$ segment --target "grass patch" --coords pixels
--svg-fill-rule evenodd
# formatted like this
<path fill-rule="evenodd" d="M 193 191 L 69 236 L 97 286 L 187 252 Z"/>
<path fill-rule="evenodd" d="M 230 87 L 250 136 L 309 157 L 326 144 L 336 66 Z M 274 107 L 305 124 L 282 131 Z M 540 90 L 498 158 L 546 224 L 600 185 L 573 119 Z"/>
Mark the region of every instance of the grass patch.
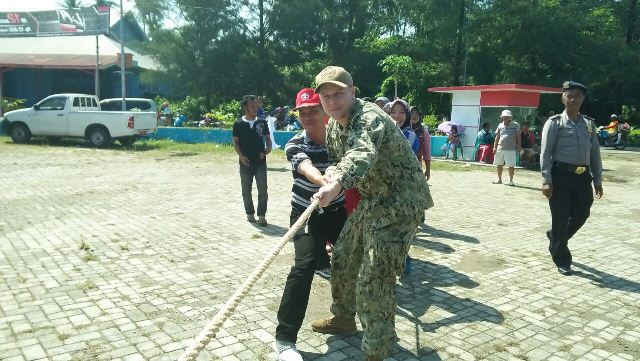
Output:
<path fill-rule="evenodd" d="M 120 250 L 124 251 L 128 251 L 129 249 L 129 248 L 128 244 L 124 243 L 121 243 L 120 246 Z"/>
<path fill-rule="evenodd" d="M 82 258 L 82 260 L 86 262 L 93 261 L 97 261 L 97 257 L 95 254 L 91 252 L 87 252 Z"/>
<path fill-rule="evenodd" d="M 164 139 L 159 139 L 157 140 L 142 140 L 134 143 L 132 150 L 137 151 L 146 151 L 153 150 L 174 152 L 183 153 L 194 153 L 199 154 L 204 153 L 235 154 L 235 150 L 231 144 L 203 143 L 182 143 Z"/>
<path fill-rule="evenodd" d="M 189 156 L 203 154 L 209 154 L 225 156 L 235 156 L 236 154 L 235 150 L 231 144 L 205 143 L 183 143 L 165 139 L 159 139 L 157 140 L 141 140 L 135 143 L 131 149 L 134 151 L 156 151 L 173 153 L 172 156 Z M 268 158 L 275 157 L 286 159 L 284 151 L 280 149 L 273 149 Z"/>
<path fill-rule="evenodd" d="M 451 171 L 466 172 L 474 170 L 474 167 L 464 163 L 445 162 L 437 161 L 432 161 L 431 166 L 431 170 L 446 171 Z"/>
<path fill-rule="evenodd" d="M 102 350 L 102 346 L 98 345 L 88 345 L 82 350 L 78 352 L 73 354 L 71 360 L 74 361 L 95 361 L 99 360 L 99 356 L 103 353 Z"/>
<path fill-rule="evenodd" d="M 506 351 L 506 347 L 502 344 L 494 344 L 493 347 L 495 351 L 500 352 L 504 352 Z"/>
<path fill-rule="evenodd" d="M 88 280 L 81 284 L 80 285 L 79 289 L 86 293 L 88 291 L 93 290 L 98 288 L 96 284 L 92 281 Z"/>
<path fill-rule="evenodd" d="M 89 251 L 90 251 L 90 246 L 83 240 L 82 239 L 79 247 L 80 250 Z"/>
<path fill-rule="evenodd" d="M 263 235 L 259 233 L 254 233 L 251 237 L 252 239 L 256 239 L 263 238 Z"/>
<path fill-rule="evenodd" d="M 63 342 L 70 337 L 72 336 L 70 334 L 62 333 L 60 334 L 58 334 L 58 339 L 62 342 Z"/>

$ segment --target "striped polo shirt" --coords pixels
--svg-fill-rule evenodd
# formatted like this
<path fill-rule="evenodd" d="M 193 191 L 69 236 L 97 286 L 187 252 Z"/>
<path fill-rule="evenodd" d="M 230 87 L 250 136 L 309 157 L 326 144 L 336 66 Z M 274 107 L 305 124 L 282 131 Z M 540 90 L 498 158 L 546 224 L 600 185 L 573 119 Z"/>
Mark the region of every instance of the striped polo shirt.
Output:
<path fill-rule="evenodd" d="M 291 163 L 293 176 L 294 180 L 292 188 L 292 206 L 302 210 L 306 209 L 311 203 L 310 199 L 321 187 L 311 182 L 304 176 L 298 172 L 298 168 L 301 163 L 306 160 L 310 160 L 313 166 L 323 174 L 330 165 L 328 158 L 327 147 L 319 145 L 314 142 L 307 136 L 305 131 L 302 132 L 290 139 L 285 146 L 285 150 L 287 158 Z M 331 203 L 328 207 L 344 204 L 344 193 L 342 192 Z"/>

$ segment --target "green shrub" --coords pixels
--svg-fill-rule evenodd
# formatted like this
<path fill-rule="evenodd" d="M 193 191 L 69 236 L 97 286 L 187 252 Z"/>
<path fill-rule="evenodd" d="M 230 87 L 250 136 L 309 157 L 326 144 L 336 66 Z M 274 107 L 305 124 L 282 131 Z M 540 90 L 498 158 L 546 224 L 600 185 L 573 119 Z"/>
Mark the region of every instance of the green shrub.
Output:
<path fill-rule="evenodd" d="M 423 119 L 423 124 L 427 126 L 429 130 L 429 132 L 433 135 L 436 130 L 437 130 L 438 122 L 439 122 L 437 116 L 432 114 L 433 115 L 425 115 Z"/>
<path fill-rule="evenodd" d="M 2 109 L 3 113 L 5 113 L 14 110 L 24 108 L 25 99 L 20 99 L 5 97 L 0 102 L 0 106 Z"/>
<path fill-rule="evenodd" d="M 233 100 L 228 102 L 220 104 L 213 108 L 210 113 L 215 120 L 224 122 L 225 127 L 230 127 L 236 119 L 241 112 L 241 107 L 240 102 L 236 100 Z"/>
<path fill-rule="evenodd" d="M 628 144 L 634 146 L 640 146 L 640 129 L 636 128 L 631 130 L 628 136 Z"/>
<path fill-rule="evenodd" d="M 241 106 L 239 101 L 235 100 L 219 104 L 214 108 L 207 111 L 206 101 L 204 97 L 199 97 L 187 96 L 183 101 L 171 101 L 158 95 L 154 100 L 160 109 L 164 101 L 169 102 L 169 106 L 175 118 L 181 114 L 187 116 L 187 122 L 192 122 L 199 121 L 203 116 L 207 116 L 217 122 L 224 122 L 224 128 L 231 127 L 233 123 L 241 112 Z"/>
<path fill-rule="evenodd" d="M 187 121 L 196 121 L 200 120 L 201 116 L 207 112 L 206 101 L 204 97 L 196 97 L 188 96 L 181 102 L 170 103 L 170 107 L 175 118 L 180 114 L 187 116 Z"/>

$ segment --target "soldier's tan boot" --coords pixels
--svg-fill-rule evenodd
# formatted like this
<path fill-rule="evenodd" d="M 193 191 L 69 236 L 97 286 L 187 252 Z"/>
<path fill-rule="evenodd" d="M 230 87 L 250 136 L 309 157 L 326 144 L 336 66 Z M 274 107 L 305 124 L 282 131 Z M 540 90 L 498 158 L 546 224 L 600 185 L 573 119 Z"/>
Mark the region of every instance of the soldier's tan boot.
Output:
<path fill-rule="evenodd" d="M 351 317 L 343 318 L 339 318 L 334 316 L 329 318 L 317 320 L 312 322 L 312 327 L 313 331 L 321 333 L 330 334 L 353 335 L 357 334 L 357 329 L 355 321 L 355 318 Z"/>

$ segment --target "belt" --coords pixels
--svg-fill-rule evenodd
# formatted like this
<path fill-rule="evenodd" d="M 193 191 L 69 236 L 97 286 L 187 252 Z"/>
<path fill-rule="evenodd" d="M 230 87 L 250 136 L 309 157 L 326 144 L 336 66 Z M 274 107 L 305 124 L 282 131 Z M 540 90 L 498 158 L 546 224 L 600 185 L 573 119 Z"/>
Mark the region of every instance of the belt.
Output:
<path fill-rule="evenodd" d="M 576 174 L 580 175 L 585 173 L 589 171 L 589 166 L 584 166 L 575 165 L 563 162 L 554 162 L 554 167 L 567 172 Z"/>

